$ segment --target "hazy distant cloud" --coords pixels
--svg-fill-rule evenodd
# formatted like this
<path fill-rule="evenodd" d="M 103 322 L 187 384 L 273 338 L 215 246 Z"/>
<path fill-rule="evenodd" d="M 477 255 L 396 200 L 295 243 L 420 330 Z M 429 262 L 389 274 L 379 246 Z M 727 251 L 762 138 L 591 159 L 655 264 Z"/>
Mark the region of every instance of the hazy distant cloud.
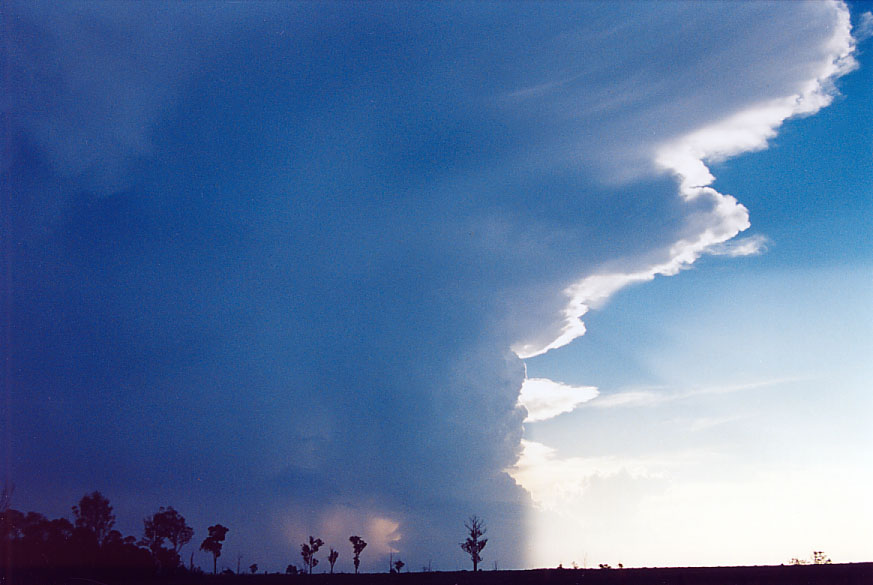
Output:
<path fill-rule="evenodd" d="M 519 398 L 519 404 L 525 407 L 528 413 L 525 422 L 535 422 L 549 419 L 566 412 L 570 412 L 581 404 L 597 397 L 599 391 L 594 387 L 577 387 L 541 378 L 526 378 L 522 386 Z"/>
<path fill-rule="evenodd" d="M 725 566 L 734 563 L 738 543 L 761 564 L 773 563 L 772 558 L 791 558 L 793 548 L 799 548 L 837 520 L 842 531 L 856 536 L 852 541 L 863 542 L 870 514 L 865 509 L 862 520 L 857 519 L 857 501 L 870 501 L 864 490 L 871 474 L 822 474 L 812 477 L 800 471 L 774 471 L 726 477 L 721 474 L 693 474 L 702 464 L 720 455 L 696 449 L 637 457 L 563 457 L 546 446 L 526 441 L 524 454 L 515 473 L 530 480 L 539 511 L 532 527 L 532 547 L 547 566 L 568 565 L 573 561 L 590 566 L 600 562 L 630 566 L 649 566 L 680 545 L 683 559 L 696 565 Z M 669 539 L 652 538 L 652 528 L 676 524 L 682 527 Z M 796 522 L 797 510 L 810 501 L 820 502 L 802 522 Z M 774 550 L 775 526 L 792 526 L 787 544 L 783 534 Z M 855 553 L 860 560 L 869 548 L 859 544 Z M 677 476 L 687 478 L 682 482 L 668 481 Z M 833 495 L 850 491 L 845 499 Z"/>
<path fill-rule="evenodd" d="M 667 393 L 649 390 L 630 390 L 604 395 L 595 403 L 590 406 L 597 408 L 642 407 L 655 405 L 676 399 L 676 395 L 671 395 Z"/>
<path fill-rule="evenodd" d="M 856 41 L 861 42 L 865 41 L 873 36 L 873 13 L 868 11 L 863 13 L 862 13 L 856 26 L 853 32 Z"/>
<path fill-rule="evenodd" d="M 614 408 L 648 407 L 659 405 L 668 402 L 691 399 L 696 397 L 714 395 L 725 394 L 776 387 L 803 380 L 797 377 L 758 380 L 732 384 L 698 387 L 688 389 L 646 388 L 630 389 L 612 393 L 602 393 L 582 406 L 586 407 L 607 409 Z"/>
<path fill-rule="evenodd" d="M 711 255 L 734 257 L 752 256 L 761 254 L 765 252 L 770 241 L 766 236 L 758 234 L 752 236 L 741 238 L 737 238 L 718 244 L 711 246 L 707 249 L 707 253 Z"/>
<path fill-rule="evenodd" d="M 710 417 L 699 417 L 690 422 L 689 429 L 693 432 L 698 432 L 749 418 L 749 415 L 730 415 L 732 416 Z"/>
<path fill-rule="evenodd" d="M 703 456 L 700 452 L 692 450 L 669 454 L 638 457 L 601 456 L 593 457 L 561 457 L 556 450 L 538 442 L 524 440 L 522 454 L 517 464 L 510 469 L 511 475 L 531 492 L 534 501 L 545 509 L 560 510 L 565 506 L 583 497 L 592 479 L 626 474 L 631 478 L 656 478 L 668 470 L 698 460 Z"/>

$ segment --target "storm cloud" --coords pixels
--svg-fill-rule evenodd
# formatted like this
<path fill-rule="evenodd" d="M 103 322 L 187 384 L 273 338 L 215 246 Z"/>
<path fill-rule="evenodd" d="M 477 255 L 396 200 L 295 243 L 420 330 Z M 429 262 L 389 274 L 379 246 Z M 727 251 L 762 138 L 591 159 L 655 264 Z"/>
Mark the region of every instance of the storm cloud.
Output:
<path fill-rule="evenodd" d="M 519 459 L 526 409 L 517 403 L 525 376 L 522 357 L 540 354 L 585 332 L 579 317 L 626 284 L 676 272 L 749 227 L 747 210 L 737 201 L 710 188 L 704 162 L 763 147 L 781 121 L 825 106 L 834 92 L 830 81 L 852 66 L 847 14 L 838 4 L 314 4 L 12 3 L 5 19 L 9 73 L 3 104 L 7 125 L 4 202 L 6 400 L 4 446 L 17 506 L 62 515 L 84 492 L 98 489 L 110 497 L 129 533 L 158 505 L 174 505 L 202 535 L 211 522 L 229 525 L 228 546 L 274 571 L 298 560 L 299 542 L 312 533 L 341 550 L 354 532 L 374 543 L 363 557 L 363 569 L 375 571 L 393 550 L 414 568 L 432 560 L 440 570 L 466 566 L 459 542 L 468 515 L 485 517 L 491 533 L 485 563 L 526 567 L 525 516 L 531 496 L 506 473 Z"/>

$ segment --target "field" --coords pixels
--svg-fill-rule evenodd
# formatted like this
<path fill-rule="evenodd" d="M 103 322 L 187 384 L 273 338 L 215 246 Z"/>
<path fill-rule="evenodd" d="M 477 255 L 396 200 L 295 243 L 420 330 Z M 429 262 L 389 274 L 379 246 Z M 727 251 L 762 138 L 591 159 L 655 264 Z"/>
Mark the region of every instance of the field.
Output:
<path fill-rule="evenodd" d="M 873 563 L 846 564 L 791 566 L 661 568 L 619 569 L 546 569 L 519 571 L 441 572 L 389 574 L 320 574 L 309 576 L 291 576 L 279 574 L 235 575 L 188 575 L 161 579 L 155 578 L 143 580 L 113 577 L 88 578 L 40 574 L 23 574 L 0 576 L 1 585 L 292 585 L 572 585 L 823 585 L 873 585 Z"/>

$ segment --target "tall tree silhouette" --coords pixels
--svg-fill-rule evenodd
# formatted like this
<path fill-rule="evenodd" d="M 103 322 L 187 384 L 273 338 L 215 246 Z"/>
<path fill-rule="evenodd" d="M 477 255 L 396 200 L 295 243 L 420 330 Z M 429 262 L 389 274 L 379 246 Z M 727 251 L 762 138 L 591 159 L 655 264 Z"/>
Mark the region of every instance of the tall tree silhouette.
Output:
<path fill-rule="evenodd" d="M 213 574 L 216 574 L 217 564 L 217 559 L 221 554 L 222 544 L 229 529 L 219 524 L 208 527 L 208 537 L 200 544 L 200 550 L 208 552 L 212 554 L 214 559 Z"/>
<path fill-rule="evenodd" d="M 171 506 L 169 507 L 161 507 L 158 512 L 144 520 L 144 535 L 141 543 L 150 549 L 159 565 L 176 568 L 180 563 L 180 552 L 182 547 L 192 539 L 194 532 L 192 528 L 188 526 L 183 516 Z M 172 547 L 166 550 L 163 545 L 166 539 Z"/>
<path fill-rule="evenodd" d="M 358 572 L 360 561 L 360 554 L 368 544 L 360 537 L 355 535 L 348 538 L 352 545 L 354 554 L 353 559 L 356 575 Z"/>
<path fill-rule="evenodd" d="M 328 556 L 328 560 L 330 565 L 330 574 L 333 574 L 334 570 L 334 566 L 338 558 L 339 554 L 333 547 L 330 547 L 330 551 Z"/>
<path fill-rule="evenodd" d="M 311 576 L 313 567 L 317 565 L 318 561 L 315 557 L 315 555 L 320 548 L 324 543 L 320 538 L 313 538 L 310 534 L 309 539 L 309 544 L 305 543 L 301 545 L 301 556 L 303 557 L 304 565 L 308 568 L 308 572 Z"/>
<path fill-rule="evenodd" d="M 473 565 L 474 572 L 478 570 L 478 563 L 482 560 L 481 553 L 487 543 L 487 539 L 481 537 L 486 533 L 485 523 L 475 515 L 470 517 L 468 522 L 464 522 L 469 535 L 465 542 L 460 544 L 461 548 L 470 555 Z"/>
<path fill-rule="evenodd" d="M 78 504 L 72 507 L 74 518 L 74 524 L 76 528 L 92 534 L 101 548 L 105 545 L 115 523 L 115 516 L 107 498 L 98 491 L 95 491 L 82 497 Z"/>

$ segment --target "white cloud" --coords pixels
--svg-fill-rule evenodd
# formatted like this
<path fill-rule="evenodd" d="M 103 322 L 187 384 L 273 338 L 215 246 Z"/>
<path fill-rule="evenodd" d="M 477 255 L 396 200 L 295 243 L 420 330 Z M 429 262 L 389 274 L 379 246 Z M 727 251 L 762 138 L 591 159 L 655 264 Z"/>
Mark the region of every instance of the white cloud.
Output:
<path fill-rule="evenodd" d="M 766 236 L 760 235 L 754 235 L 749 237 L 737 238 L 711 246 L 707 251 L 709 255 L 736 257 L 759 255 L 765 252 L 770 241 Z"/>
<path fill-rule="evenodd" d="M 860 16 L 859 21 L 854 30 L 854 36 L 857 42 L 861 42 L 873 37 L 873 13 L 867 11 Z"/>
<path fill-rule="evenodd" d="M 542 378 L 527 378 L 523 383 L 519 398 L 519 404 L 525 407 L 528 413 L 525 422 L 543 421 L 573 410 L 579 405 L 597 397 L 599 392 L 595 387 L 587 386 L 577 387 Z"/>
<path fill-rule="evenodd" d="M 535 503 L 543 509 L 557 510 L 577 500 L 583 496 L 592 479 L 624 475 L 634 479 L 662 477 L 667 470 L 702 458 L 703 454 L 695 450 L 641 457 L 609 456 L 561 458 L 556 449 L 537 442 L 522 440 L 523 450 L 518 462 L 508 471 L 513 478 L 530 492 Z"/>
<path fill-rule="evenodd" d="M 779 97 L 742 106 L 739 110 L 713 122 L 703 124 L 679 135 L 651 145 L 648 153 L 653 167 L 676 177 L 679 184 L 679 194 L 686 203 L 695 205 L 687 218 L 685 234 L 666 249 L 652 255 L 645 264 L 631 269 L 605 270 L 582 278 L 564 290 L 567 300 L 560 324 L 547 341 L 542 336 L 517 343 L 512 349 L 522 358 L 533 357 L 565 345 L 586 332 L 581 318 L 590 308 L 598 306 L 616 292 L 633 283 L 649 281 L 659 275 L 674 275 L 694 262 L 705 253 L 740 255 L 759 253 L 764 243 L 759 237 L 753 237 L 738 245 L 725 247 L 725 243 L 750 227 L 748 210 L 733 197 L 719 192 L 710 186 L 715 181 L 707 163 L 766 148 L 781 124 L 789 118 L 812 114 L 831 103 L 835 93 L 834 80 L 857 67 L 853 54 L 855 48 L 848 9 L 841 3 L 828 4 L 833 23 L 831 36 L 822 42 L 820 55 L 809 69 L 810 77 L 793 83 L 795 91 Z M 624 264 L 634 264 L 633 259 L 625 259 Z"/>
<path fill-rule="evenodd" d="M 623 562 L 627 566 L 647 566 L 672 564 L 711 566 L 746 563 L 777 564 L 811 550 L 840 551 L 837 562 L 856 562 L 868 559 L 871 552 L 868 535 L 873 505 L 863 487 L 869 483 L 869 473 L 850 473 L 836 468 L 814 473 L 802 468 L 783 467 L 729 478 L 712 468 L 713 453 L 698 449 L 637 457 L 562 457 L 552 448 L 525 440 L 523 456 L 509 473 L 530 491 L 539 511 L 532 525 L 531 554 L 545 566 Z"/>
<path fill-rule="evenodd" d="M 664 387 L 651 387 L 628 390 L 607 394 L 601 394 L 595 386 L 572 386 L 544 378 L 526 378 L 523 384 L 518 403 L 527 409 L 528 415 L 524 422 L 534 422 L 548 420 L 561 414 L 571 412 L 580 406 L 599 409 L 651 407 L 668 402 L 690 399 L 701 396 L 723 394 L 774 387 L 800 380 L 796 378 L 783 378 L 762 380 L 725 385 L 700 387 L 684 390 L 670 390 Z"/>
<path fill-rule="evenodd" d="M 659 405 L 664 403 L 690 399 L 701 396 L 726 394 L 751 390 L 757 390 L 776 387 L 789 383 L 801 381 L 802 378 L 793 377 L 789 378 L 777 378 L 723 385 L 698 387 L 682 390 L 669 390 L 665 388 L 647 388 L 627 390 L 608 394 L 602 394 L 584 405 L 585 407 L 606 409 L 611 408 L 621 408 L 644 407 Z"/>
<path fill-rule="evenodd" d="M 629 391 L 619 392 L 607 395 L 603 395 L 595 402 L 589 406 L 597 408 L 635 407 L 656 405 L 674 399 L 671 395 L 662 392 L 658 392 L 650 390 L 635 390 Z"/>

